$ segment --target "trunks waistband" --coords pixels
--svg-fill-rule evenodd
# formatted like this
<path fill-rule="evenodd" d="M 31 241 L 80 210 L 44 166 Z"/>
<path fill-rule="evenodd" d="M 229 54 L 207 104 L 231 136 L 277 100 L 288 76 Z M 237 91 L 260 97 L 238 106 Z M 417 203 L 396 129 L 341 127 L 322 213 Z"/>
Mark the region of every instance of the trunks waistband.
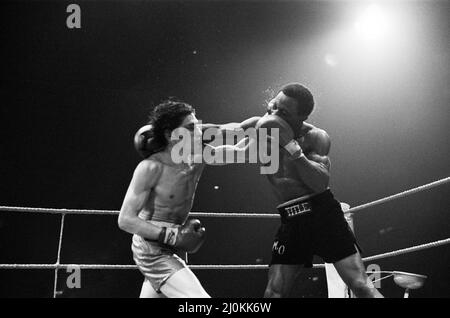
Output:
<path fill-rule="evenodd" d="M 313 206 L 318 204 L 320 202 L 333 197 L 332 192 L 328 189 L 323 192 L 316 194 L 304 196 L 285 202 L 277 206 L 277 209 L 281 217 L 282 221 L 286 221 L 291 219 L 297 216 L 309 214 L 313 211 Z"/>

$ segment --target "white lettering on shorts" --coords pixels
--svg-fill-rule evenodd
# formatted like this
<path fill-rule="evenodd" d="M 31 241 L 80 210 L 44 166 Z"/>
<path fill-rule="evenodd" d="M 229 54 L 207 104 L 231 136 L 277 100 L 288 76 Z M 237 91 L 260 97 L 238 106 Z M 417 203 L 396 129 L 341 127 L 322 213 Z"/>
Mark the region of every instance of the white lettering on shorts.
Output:
<path fill-rule="evenodd" d="M 275 241 L 273 245 L 273 246 L 272 250 L 277 252 L 279 255 L 283 255 L 285 251 L 285 246 L 280 244 L 279 246 L 279 241 Z"/>

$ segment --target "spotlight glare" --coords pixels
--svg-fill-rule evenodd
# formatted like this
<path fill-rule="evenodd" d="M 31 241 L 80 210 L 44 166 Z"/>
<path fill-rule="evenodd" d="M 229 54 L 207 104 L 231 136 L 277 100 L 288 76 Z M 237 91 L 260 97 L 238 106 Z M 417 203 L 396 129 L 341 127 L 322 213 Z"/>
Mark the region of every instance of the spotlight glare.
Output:
<path fill-rule="evenodd" d="M 368 40 L 377 39 L 381 37 L 386 34 L 387 28 L 387 21 L 386 17 L 384 13 L 379 6 L 375 4 L 371 4 L 360 16 L 355 23 L 355 28 L 357 33 L 361 36 Z"/>

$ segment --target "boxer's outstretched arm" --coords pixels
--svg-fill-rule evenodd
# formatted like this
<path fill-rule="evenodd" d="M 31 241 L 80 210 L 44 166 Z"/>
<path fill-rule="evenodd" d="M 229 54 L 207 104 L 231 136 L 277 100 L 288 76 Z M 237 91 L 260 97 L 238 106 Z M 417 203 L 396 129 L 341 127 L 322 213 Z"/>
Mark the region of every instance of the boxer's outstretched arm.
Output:
<path fill-rule="evenodd" d="M 138 217 L 139 212 L 143 209 L 146 202 L 161 173 L 161 168 L 158 163 L 151 160 L 143 160 L 138 165 L 135 170 L 123 202 L 118 219 L 118 225 L 120 229 L 132 234 L 136 234 L 148 239 L 157 240 L 162 229 L 150 223 L 148 223 Z"/>
<path fill-rule="evenodd" d="M 211 165 L 223 165 L 235 162 L 225 162 L 225 158 L 229 155 L 235 158 L 240 157 L 245 159 L 245 163 L 249 163 L 251 158 L 250 151 L 258 151 L 257 147 L 258 143 L 257 136 L 253 136 L 250 134 L 246 136 L 237 143 L 233 145 L 226 143 L 227 140 L 221 140 L 226 144 L 215 146 L 206 143 L 206 146 L 212 149 L 217 157 L 223 158 L 222 163 L 207 163 Z M 211 124 L 203 124 L 202 127 L 203 131 L 207 128 L 216 128 L 220 133 L 224 134 L 228 131 L 233 131 L 246 130 L 250 128 L 256 128 L 257 123 L 262 118 L 259 116 L 255 116 L 238 123 L 231 123 L 219 125 Z M 268 140 L 267 141 L 269 149 L 270 147 L 271 137 L 267 135 Z M 257 154 L 253 159 L 259 160 L 259 156 Z M 234 138 L 230 138 L 230 140 L 234 140 Z"/>
<path fill-rule="evenodd" d="M 238 128 L 245 130 L 249 128 L 254 128 L 261 117 L 259 116 L 256 116 L 249 118 L 239 123 L 237 123 Z M 226 127 L 227 123 L 222 126 Z"/>
<path fill-rule="evenodd" d="M 203 132 L 207 129 L 211 128 L 212 129 L 216 129 L 217 131 L 216 135 L 217 134 L 224 134 L 228 131 L 232 131 L 245 130 L 249 128 L 253 128 L 257 125 L 256 124 L 261 117 L 257 116 L 256 116 L 249 118 L 241 122 L 235 122 L 223 124 L 214 124 L 206 123 L 201 125 L 201 128 Z"/>
<path fill-rule="evenodd" d="M 301 157 L 295 160 L 295 167 L 303 182 L 311 189 L 316 192 L 322 192 L 328 187 L 330 175 L 330 167 L 331 163 L 328 155 L 331 144 L 328 134 L 325 131 L 319 130 L 316 132 L 311 132 L 313 141 L 313 146 L 314 150 L 310 152 L 307 156 L 302 155 Z"/>
<path fill-rule="evenodd" d="M 227 145 L 213 146 L 209 144 L 205 144 L 205 148 L 207 146 L 215 158 L 220 158 L 220 161 L 216 162 L 211 162 L 205 161 L 206 164 L 211 165 L 224 165 L 234 163 L 249 163 L 249 155 L 250 147 L 255 140 L 247 137 L 241 140 L 234 145 Z M 225 158 L 235 158 L 233 159 L 240 158 L 244 158 L 244 162 L 235 160 L 235 161 L 228 162 Z"/>
<path fill-rule="evenodd" d="M 222 165 L 236 163 L 250 163 L 267 164 L 267 162 L 261 162 L 261 157 L 258 151 L 261 146 L 263 141 L 258 142 L 258 138 L 262 137 L 255 135 L 249 135 L 242 139 L 237 143 L 233 145 L 229 145 L 211 146 L 210 144 L 206 144 L 205 147 L 209 147 L 214 154 L 216 158 L 221 158 L 221 162 L 206 162 L 207 164 L 212 165 Z M 266 152 L 267 149 L 271 149 L 271 145 L 273 141 L 273 137 L 269 136 L 262 136 L 267 144 Z M 226 161 L 226 158 L 232 158 L 236 161 Z"/>

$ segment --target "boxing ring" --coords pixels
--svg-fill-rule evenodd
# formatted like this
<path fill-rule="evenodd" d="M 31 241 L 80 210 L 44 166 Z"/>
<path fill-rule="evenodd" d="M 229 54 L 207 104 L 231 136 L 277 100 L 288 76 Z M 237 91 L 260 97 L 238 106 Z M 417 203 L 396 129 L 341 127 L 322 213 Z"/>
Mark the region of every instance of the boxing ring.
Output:
<path fill-rule="evenodd" d="M 111 210 L 96 210 L 41 208 L 6 206 L 0 206 L 0 212 L 31 213 L 57 214 L 61 215 L 58 247 L 56 258 L 56 262 L 52 264 L 0 264 L 0 269 L 54 269 L 54 278 L 53 299 L 60 293 L 57 291 L 58 275 L 60 269 L 74 268 L 96 270 L 133 270 L 137 269 L 137 265 L 101 264 L 61 264 L 60 259 L 64 230 L 65 215 L 69 214 L 80 215 L 118 215 L 119 211 Z M 344 212 L 348 222 L 351 223 L 354 213 L 363 211 L 368 208 L 385 203 L 437 187 L 450 182 L 450 176 L 427 184 L 348 209 Z M 393 271 L 382 271 L 378 272 L 367 272 L 369 273 L 388 274 L 377 281 L 393 276 L 395 283 L 405 289 L 405 293 L 404 297 L 408 297 L 410 289 L 416 289 L 422 286 L 427 276 L 415 274 Z M 363 258 L 363 262 L 368 262 L 411 253 L 428 249 L 444 245 L 450 244 L 450 237 L 444 239 L 392 251 Z M 253 213 L 221 213 L 199 212 L 191 212 L 189 217 L 220 218 L 269 218 L 274 219 L 279 218 L 279 214 Z M 268 269 L 268 265 L 259 264 L 239 265 L 219 265 L 206 264 L 202 265 L 188 265 L 193 270 L 231 270 L 235 269 L 244 270 L 255 270 Z M 326 268 L 326 264 L 314 264 L 312 268 Z"/>

